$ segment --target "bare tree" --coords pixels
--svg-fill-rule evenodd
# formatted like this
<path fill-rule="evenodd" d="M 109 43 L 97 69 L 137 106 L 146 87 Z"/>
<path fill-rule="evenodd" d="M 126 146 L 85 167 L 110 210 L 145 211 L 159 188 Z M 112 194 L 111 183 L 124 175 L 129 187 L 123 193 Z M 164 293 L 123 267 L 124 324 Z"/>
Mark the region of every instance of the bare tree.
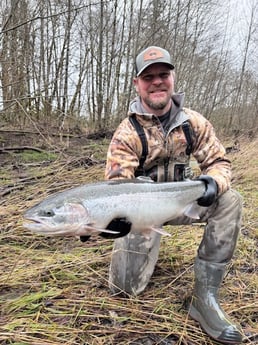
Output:
<path fill-rule="evenodd" d="M 253 41 L 255 34 L 257 38 L 258 28 L 258 2 L 252 2 L 249 11 L 246 15 L 246 19 L 247 29 L 244 33 L 244 43 L 243 55 L 239 58 L 241 69 L 238 78 L 237 83 L 238 87 L 234 96 L 233 103 L 228 121 L 228 126 L 236 130 L 241 128 L 243 122 L 243 117 L 246 117 L 246 105 L 249 109 L 249 102 L 244 87 L 247 83 L 246 82 L 250 77 L 250 73 L 247 72 L 247 64 L 250 53 L 253 49 L 255 47 L 254 51 L 256 52 L 256 48 L 253 44 Z M 246 89 L 250 92 L 250 87 Z M 257 66 L 258 68 L 258 64 L 256 61 Z"/>
<path fill-rule="evenodd" d="M 16 118 L 12 120 L 16 120 L 18 125 L 21 118 L 21 107 L 25 109 L 30 105 L 28 96 L 29 92 L 29 82 L 28 69 L 30 56 L 29 55 L 29 24 L 27 23 L 20 27 L 15 28 L 19 20 L 26 21 L 28 14 L 27 0 L 11 0 L 9 5 L 5 10 L 3 14 L 3 28 L 2 47 L 0 55 L 2 69 L 1 78 L 4 115 L 11 119 L 14 113 Z"/>
<path fill-rule="evenodd" d="M 81 120 L 88 128 L 101 130 L 115 125 L 126 116 L 130 101 L 134 94 L 132 80 L 135 72 L 134 67 L 135 56 L 142 49 L 149 45 L 159 45 L 169 50 L 176 68 L 177 90 L 186 92 L 186 105 L 195 108 L 214 121 L 217 126 L 228 128 L 257 125 L 257 48 L 257 6 L 255 0 L 247 0 L 251 6 L 245 20 L 246 28 L 244 32 L 244 48 L 235 61 L 231 50 L 233 33 L 229 33 L 234 24 L 224 2 L 203 0 L 152 0 L 148 2 L 141 0 L 86 0 L 67 0 L 63 1 L 53 0 L 8 0 L 0 4 L 0 18 L 2 29 L 0 39 L 0 70 L 2 118 L 22 126 L 32 120 L 45 124 L 55 125 L 62 129 L 71 127 Z M 244 115 L 248 108 L 248 119 Z"/>

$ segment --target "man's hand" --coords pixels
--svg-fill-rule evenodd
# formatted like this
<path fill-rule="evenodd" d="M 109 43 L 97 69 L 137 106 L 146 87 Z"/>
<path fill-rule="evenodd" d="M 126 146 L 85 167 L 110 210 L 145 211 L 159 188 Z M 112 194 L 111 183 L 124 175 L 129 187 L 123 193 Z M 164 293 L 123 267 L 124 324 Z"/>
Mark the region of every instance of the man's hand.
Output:
<path fill-rule="evenodd" d="M 206 186 L 206 190 L 202 197 L 201 197 L 198 199 L 197 200 L 198 205 L 202 206 L 207 207 L 212 205 L 216 199 L 218 191 L 218 187 L 216 182 L 211 176 L 207 175 L 200 175 L 200 176 L 195 179 L 195 180 L 199 180 L 204 182 Z"/>
<path fill-rule="evenodd" d="M 88 236 L 80 236 L 80 240 L 81 242 L 85 242 L 88 241 L 91 236 L 87 235 Z"/>
<path fill-rule="evenodd" d="M 107 229 L 115 231 L 119 232 L 117 233 L 119 234 L 104 233 L 100 233 L 100 236 L 107 239 L 114 239 L 125 236 L 130 232 L 132 223 L 128 222 L 125 218 L 116 218 L 111 221 L 106 228 Z"/>
<path fill-rule="evenodd" d="M 99 234 L 102 237 L 108 239 L 114 239 L 125 236 L 130 232 L 131 228 L 131 223 L 129 222 L 124 218 L 115 218 L 110 222 L 106 228 L 107 229 L 118 232 L 117 234 L 105 233 L 103 232 Z M 89 235 L 87 236 L 80 236 L 80 238 L 81 242 L 85 242 L 89 240 L 90 236 Z"/>

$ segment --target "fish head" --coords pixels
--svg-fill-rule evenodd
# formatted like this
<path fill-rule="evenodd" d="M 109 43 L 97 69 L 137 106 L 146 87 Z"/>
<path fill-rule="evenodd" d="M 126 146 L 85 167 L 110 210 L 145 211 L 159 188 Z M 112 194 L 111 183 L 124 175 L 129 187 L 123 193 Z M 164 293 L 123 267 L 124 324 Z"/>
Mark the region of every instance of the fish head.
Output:
<path fill-rule="evenodd" d="M 81 228 L 89 223 L 89 214 L 87 209 L 82 203 L 68 202 L 52 204 L 51 202 L 48 203 L 44 202 L 33 207 L 26 212 L 25 211 L 24 218 L 30 221 L 29 223 L 25 223 L 24 227 L 32 231 L 45 235 L 55 233 L 55 235 L 60 234 L 66 233 L 66 235 L 68 231 L 74 232 L 78 232 Z"/>

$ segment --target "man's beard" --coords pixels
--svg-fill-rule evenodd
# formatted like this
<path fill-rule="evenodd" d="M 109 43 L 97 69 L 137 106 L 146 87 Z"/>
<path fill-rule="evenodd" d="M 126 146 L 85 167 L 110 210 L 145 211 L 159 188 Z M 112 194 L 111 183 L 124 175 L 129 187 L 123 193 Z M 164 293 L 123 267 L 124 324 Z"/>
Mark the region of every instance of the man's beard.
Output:
<path fill-rule="evenodd" d="M 149 99 L 144 99 L 145 103 L 152 109 L 156 110 L 160 110 L 164 109 L 167 105 L 170 99 L 170 97 L 168 97 L 162 101 L 158 102 L 153 102 Z"/>
<path fill-rule="evenodd" d="M 158 103 L 154 103 L 148 100 L 146 101 L 145 101 L 148 106 L 152 109 L 156 110 L 160 110 L 164 109 L 167 104 L 167 101 L 160 102 Z"/>

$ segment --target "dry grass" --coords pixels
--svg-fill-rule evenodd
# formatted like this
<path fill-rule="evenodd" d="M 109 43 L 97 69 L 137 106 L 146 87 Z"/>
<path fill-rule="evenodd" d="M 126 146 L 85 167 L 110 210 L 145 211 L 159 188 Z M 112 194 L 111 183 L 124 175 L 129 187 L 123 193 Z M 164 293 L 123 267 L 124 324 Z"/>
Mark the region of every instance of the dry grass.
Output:
<path fill-rule="evenodd" d="M 101 345 L 117 344 L 146 345 L 170 345 L 217 344 L 203 333 L 196 322 L 188 318 L 186 305 L 191 295 L 193 276 L 193 262 L 198 244 L 201 238 L 203 229 L 199 226 L 175 227 L 171 229 L 172 235 L 171 239 L 163 238 L 158 264 L 148 287 L 139 297 L 120 298 L 109 294 L 107 279 L 112 247 L 112 240 L 98 239 L 83 243 L 75 239 L 57 239 L 41 237 L 30 233 L 22 227 L 22 215 L 23 211 L 52 192 L 91 181 L 102 179 L 104 163 L 88 167 L 80 166 L 74 167 L 66 160 L 60 159 L 44 167 L 30 166 L 18 166 L 20 176 L 37 177 L 33 184 L 22 183 L 12 165 L 7 165 L 0 171 L 2 179 L 1 183 L 2 191 L 9 183 L 18 188 L 0 199 L 0 218 L 1 222 L 0 243 L 1 292 L 0 337 L 0 344 L 33 345 L 80 345 L 84 344 Z M 247 344 L 258 344 L 258 281 L 257 256 L 258 226 L 257 149 L 258 141 L 243 144 L 240 152 L 232 154 L 234 170 L 234 187 L 240 191 L 244 197 L 244 215 L 242 232 L 235 255 L 221 290 L 221 299 L 224 309 L 243 326 Z"/>

